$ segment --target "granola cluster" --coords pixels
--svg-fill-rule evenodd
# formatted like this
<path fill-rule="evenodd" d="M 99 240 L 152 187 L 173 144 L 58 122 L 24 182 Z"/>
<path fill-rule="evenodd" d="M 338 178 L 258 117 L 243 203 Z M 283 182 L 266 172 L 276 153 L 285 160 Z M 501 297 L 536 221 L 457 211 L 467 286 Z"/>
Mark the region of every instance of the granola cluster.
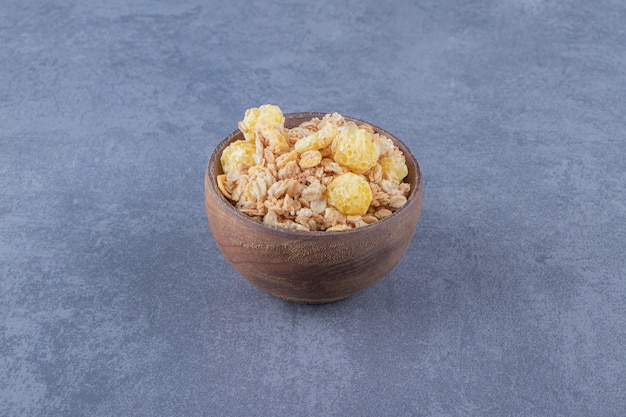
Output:
<path fill-rule="evenodd" d="M 387 217 L 406 203 L 410 185 L 402 181 L 408 173 L 404 155 L 390 139 L 377 133 L 368 124 L 358 125 L 345 119 L 337 113 L 327 114 L 321 119 L 315 118 L 291 129 L 284 128 L 284 115 L 278 106 L 266 104 L 256 108 L 248 109 L 238 125 L 245 138 L 234 142 L 225 148 L 221 156 L 222 174 L 217 177 L 217 184 L 221 192 L 243 213 L 267 225 L 299 231 L 339 231 L 366 226 Z"/>

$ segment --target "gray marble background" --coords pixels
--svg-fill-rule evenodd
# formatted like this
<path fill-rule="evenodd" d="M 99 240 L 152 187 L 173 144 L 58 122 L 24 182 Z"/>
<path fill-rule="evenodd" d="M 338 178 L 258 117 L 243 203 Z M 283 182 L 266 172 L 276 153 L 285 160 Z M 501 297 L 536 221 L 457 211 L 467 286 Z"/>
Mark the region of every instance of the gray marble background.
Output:
<path fill-rule="evenodd" d="M 234 1 L 0 1 L 0 416 L 626 416 L 626 4 L 621 0 L 583 1 Z M 351 298 L 319 307 L 288 304 L 253 287 L 232 271 L 214 244 L 203 207 L 203 172 L 211 151 L 237 124 L 247 107 L 276 103 L 286 111 L 334 111 L 373 122 L 404 139 L 420 162 L 425 178 L 424 206 L 417 232 L 405 258 L 381 283 Z"/>

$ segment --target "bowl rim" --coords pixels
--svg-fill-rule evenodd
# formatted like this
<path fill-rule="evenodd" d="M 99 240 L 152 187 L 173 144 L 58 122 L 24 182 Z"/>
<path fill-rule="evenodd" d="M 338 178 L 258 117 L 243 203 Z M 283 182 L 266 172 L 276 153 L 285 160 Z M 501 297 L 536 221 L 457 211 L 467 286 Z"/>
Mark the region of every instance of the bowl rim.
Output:
<path fill-rule="evenodd" d="M 416 181 L 416 187 L 412 187 L 409 193 L 406 204 L 394 211 L 391 215 L 372 224 L 352 229 L 337 231 L 299 231 L 272 226 L 255 220 L 241 212 L 223 195 L 217 186 L 217 182 L 211 172 L 212 163 L 218 163 L 221 156 L 221 151 L 239 136 L 243 137 L 243 132 L 237 128 L 221 140 L 215 147 L 208 160 L 205 171 L 205 200 L 208 189 L 217 197 L 216 202 L 240 219 L 261 232 L 285 236 L 296 237 L 302 239 L 312 238 L 319 239 L 335 239 L 341 236 L 349 236 L 357 233 L 374 232 L 384 226 L 387 221 L 399 216 L 413 206 L 420 203 L 419 195 L 423 190 L 423 178 L 419 164 L 409 147 L 397 137 L 386 130 L 374 124 L 355 117 L 341 115 L 345 120 L 354 122 L 358 125 L 366 124 L 372 127 L 374 131 L 385 136 L 393 141 L 395 145 L 400 147 L 405 157 L 412 160 L 415 167 Z M 284 114 L 285 122 L 288 118 L 302 118 L 306 117 L 310 120 L 314 118 L 323 118 L 327 113 L 323 112 L 297 112 Z"/>

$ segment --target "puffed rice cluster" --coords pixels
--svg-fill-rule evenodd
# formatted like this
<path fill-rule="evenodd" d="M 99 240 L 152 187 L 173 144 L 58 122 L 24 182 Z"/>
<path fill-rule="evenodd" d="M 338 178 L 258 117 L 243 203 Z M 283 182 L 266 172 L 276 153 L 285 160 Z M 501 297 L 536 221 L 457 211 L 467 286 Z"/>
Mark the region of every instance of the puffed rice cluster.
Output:
<path fill-rule="evenodd" d="M 284 127 L 284 117 L 280 108 L 274 105 L 266 104 L 256 108 L 248 109 L 238 126 L 246 139 L 235 141 L 225 148 L 221 156 L 222 174 L 217 177 L 218 188 L 241 212 L 269 226 L 301 231 L 339 231 L 365 226 L 386 218 L 407 202 L 410 184 L 403 182 L 408 172 L 404 155 L 390 139 L 377 133 L 368 124 L 358 125 L 345 119 L 338 113 L 327 114 L 321 119 L 315 118 L 289 130 Z"/>

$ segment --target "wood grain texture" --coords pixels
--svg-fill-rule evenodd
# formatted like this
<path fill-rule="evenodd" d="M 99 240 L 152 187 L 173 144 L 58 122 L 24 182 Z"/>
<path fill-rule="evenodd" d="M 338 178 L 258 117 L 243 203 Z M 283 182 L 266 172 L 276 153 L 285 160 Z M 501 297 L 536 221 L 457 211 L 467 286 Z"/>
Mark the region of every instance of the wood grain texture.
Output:
<path fill-rule="evenodd" d="M 301 303 L 316 304 L 331 302 L 347 297 L 365 289 L 383 278 L 401 260 L 412 240 L 421 211 L 423 188 L 419 166 L 415 158 L 406 146 L 389 132 L 372 125 L 375 131 L 389 137 L 404 153 L 409 172 L 406 179 L 412 186 L 406 205 L 384 220 L 362 228 L 339 232 L 300 232 L 274 228 L 255 221 L 237 211 L 218 189 L 216 179 L 222 171 L 219 159 L 224 148 L 233 141 L 243 139 L 243 134 L 238 130 L 233 132 L 218 145 L 211 156 L 205 174 L 205 202 L 208 220 L 215 242 L 229 264 L 243 277 L 260 288 L 285 300 Z M 285 115 L 285 127 L 290 128 L 315 117 L 323 117 L 324 113 L 296 113 Z M 366 123 L 357 119 L 346 117 L 358 124 Z"/>

